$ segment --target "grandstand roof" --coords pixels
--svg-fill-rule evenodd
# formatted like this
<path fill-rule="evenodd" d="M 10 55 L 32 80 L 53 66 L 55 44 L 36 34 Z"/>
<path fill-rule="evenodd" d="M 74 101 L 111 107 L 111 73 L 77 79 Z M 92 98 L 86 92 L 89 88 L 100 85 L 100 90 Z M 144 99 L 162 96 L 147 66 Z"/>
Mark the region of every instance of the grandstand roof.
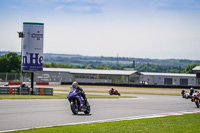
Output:
<path fill-rule="evenodd" d="M 192 69 L 194 71 L 200 71 L 200 66 L 197 66 Z"/>
<path fill-rule="evenodd" d="M 163 73 L 149 72 L 142 72 L 141 71 L 142 75 L 155 76 L 167 76 L 180 77 L 196 77 L 196 74 L 192 74 L 178 73 Z"/>
<path fill-rule="evenodd" d="M 43 71 L 50 72 L 50 71 L 53 72 L 67 72 L 75 74 L 77 73 L 78 74 L 95 74 L 110 75 L 124 75 L 126 76 L 134 74 L 141 74 L 141 73 L 136 71 L 120 70 L 105 70 L 89 69 L 80 69 L 64 68 L 43 68 Z"/>

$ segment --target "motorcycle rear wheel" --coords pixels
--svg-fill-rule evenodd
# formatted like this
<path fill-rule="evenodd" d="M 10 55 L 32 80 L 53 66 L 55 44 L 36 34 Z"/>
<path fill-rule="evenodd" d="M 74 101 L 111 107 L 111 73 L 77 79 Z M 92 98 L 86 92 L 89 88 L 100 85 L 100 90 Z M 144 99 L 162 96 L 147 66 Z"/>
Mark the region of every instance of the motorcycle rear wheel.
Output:
<path fill-rule="evenodd" d="M 197 107 L 198 109 L 199 107 L 199 101 L 196 99 L 195 98 L 195 103 Z"/>
<path fill-rule="evenodd" d="M 87 101 L 86 106 L 87 106 L 85 111 L 84 112 L 85 114 L 89 114 L 91 110 L 90 107 L 89 103 Z"/>

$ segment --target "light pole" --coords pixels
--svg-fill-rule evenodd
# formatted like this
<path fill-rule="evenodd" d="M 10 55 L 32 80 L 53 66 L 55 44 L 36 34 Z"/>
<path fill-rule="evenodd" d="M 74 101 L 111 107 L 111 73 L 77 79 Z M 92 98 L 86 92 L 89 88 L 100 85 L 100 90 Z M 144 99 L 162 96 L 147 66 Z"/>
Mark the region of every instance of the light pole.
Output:
<path fill-rule="evenodd" d="M 22 32 L 18 32 L 19 36 L 20 39 L 21 37 L 21 63 L 20 76 L 20 92 L 19 90 L 21 96 L 21 88 L 23 80 L 22 69 L 22 51 L 23 45 L 22 47 L 23 41 L 22 39 L 24 38 L 24 33 Z"/>

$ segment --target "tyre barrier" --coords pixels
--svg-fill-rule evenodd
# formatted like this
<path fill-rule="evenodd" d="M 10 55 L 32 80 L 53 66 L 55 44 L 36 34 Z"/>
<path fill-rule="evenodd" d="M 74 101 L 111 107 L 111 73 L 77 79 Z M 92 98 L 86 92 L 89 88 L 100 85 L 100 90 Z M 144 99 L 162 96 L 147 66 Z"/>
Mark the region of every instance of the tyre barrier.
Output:
<path fill-rule="evenodd" d="M 21 95 L 42 95 L 53 96 L 53 88 L 33 88 L 33 91 L 32 88 L 25 87 L 21 87 Z M 13 94 L 16 95 L 14 94 L 19 95 L 20 93 L 20 87 L 11 87 L 7 86 L 5 87 L 0 87 L 0 94 L 13 95 Z"/>

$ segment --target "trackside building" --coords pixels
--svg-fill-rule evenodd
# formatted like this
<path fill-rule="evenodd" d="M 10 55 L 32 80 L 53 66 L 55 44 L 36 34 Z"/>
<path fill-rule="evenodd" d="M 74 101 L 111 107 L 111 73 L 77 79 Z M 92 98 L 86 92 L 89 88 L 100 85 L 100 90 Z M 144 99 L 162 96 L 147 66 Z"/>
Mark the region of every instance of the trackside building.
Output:
<path fill-rule="evenodd" d="M 86 69 L 80 69 L 60 68 L 43 68 L 43 72 L 39 72 L 35 73 L 35 81 L 38 82 L 47 82 L 50 84 L 60 84 L 71 83 L 75 81 L 82 83 L 89 83 L 110 84 L 138 84 L 155 85 L 159 85 L 180 86 L 178 85 L 185 86 L 196 86 L 196 82 L 197 82 L 196 78 L 196 74 L 190 74 L 170 73 L 162 73 L 142 72 L 133 71 L 119 70 L 106 70 Z M 199 71 L 200 73 L 200 68 Z"/>
<path fill-rule="evenodd" d="M 197 66 L 191 70 L 196 71 L 196 85 L 200 86 L 200 66 Z"/>
<path fill-rule="evenodd" d="M 140 73 L 136 71 L 115 70 L 103 70 L 85 69 L 76 69 L 58 68 L 44 68 L 42 73 L 40 72 L 36 73 L 36 81 L 40 82 L 45 81 L 51 82 L 70 83 L 74 81 L 76 81 L 82 83 L 102 83 L 121 84 L 139 84 L 139 81 L 141 73 Z"/>
<path fill-rule="evenodd" d="M 144 84 L 157 85 L 173 85 L 190 86 L 195 86 L 196 84 L 196 75 L 194 74 L 190 74 L 174 73 L 157 73 L 145 72 L 141 72 L 143 74 L 140 77 L 140 83 Z"/>

